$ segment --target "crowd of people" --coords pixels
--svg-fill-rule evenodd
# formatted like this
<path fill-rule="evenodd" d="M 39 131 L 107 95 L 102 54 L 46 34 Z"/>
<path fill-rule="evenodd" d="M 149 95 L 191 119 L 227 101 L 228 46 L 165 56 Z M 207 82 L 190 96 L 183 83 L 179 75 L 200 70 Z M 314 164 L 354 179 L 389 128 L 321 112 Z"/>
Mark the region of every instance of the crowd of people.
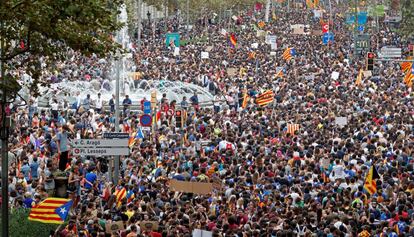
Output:
<path fill-rule="evenodd" d="M 175 117 L 162 112 L 155 127 L 136 140 L 135 134 L 140 128 L 139 117 L 142 112 L 131 110 L 131 103 L 142 103 L 125 98 L 121 106 L 120 130 L 131 134 L 130 155 L 121 157 L 119 177 L 111 176 L 113 157 L 74 156 L 70 143 L 74 139 L 102 138 L 102 133 L 115 131 L 114 99 L 107 101 L 78 98 L 75 105 L 58 106 L 55 100 L 49 109 L 38 108 L 35 97 L 27 107 L 16 107 L 13 116 L 15 127 L 9 143 L 9 185 L 10 205 L 14 208 L 31 208 L 47 197 L 66 196 L 74 201 L 68 222 L 56 231 L 55 236 L 153 236 L 191 236 L 195 229 L 210 231 L 213 236 L 327 236 L 414 236 L 414 182 L 413 178 L 414 128 L 413 90 L 403 82 L 404 75 L 399 65 L 393 62 L 378 62 L 371 74 L 356 83 L 360 69 L 365 68 L 364 52 L 353 56 L 352 28 L 344 22 L 344 6 L 338 5 L 333 11 L 330 26 L 336 41 L 324 46 L 320 34 L 321 22 L 328 22 L 328 16 L 315 17 L 314 12 L 304 7 L 275 12 L 271 20 L 262 27 L 256 26 L 264 17 L 263 11 L 245 12 L 236 20 L 204 25 L 195 25 L 191 30 L 182 32 L 180 37 L 190 39 L 186 45 L 180 46 L 179 55 L 174 55 L 175 45 L 166 46 L 162 28 L 155 34 L 143 34 L 140 52 L 136 54 L 136 67 L 142 78 L 150 80 L 179 80 L 203 86 L 214 95 L 213 108 L 200 106 L 196 95 L 179 101 L 170 101 L 163 96 L 160 107 L 182 108 L 188 111 L 182 129 L 176 127 Z M 104 80 L 105 60 L 92 59 L 76 60 L 56 64 L 58 77 L 82 80 L 87 76 Z M 409 47 L 387 24 L 380 23 L 379 29 L 366 27 L 367 33 L 371 33 L 371 50 L 375 51 L 383 46 Z M 171 180 L 214 183 L 214 190 L 208 194 L 177 192 L 170 188 Z M 372 166 L 378 173 L 375 193 L 364 190 L 365 179 Z M 256 105 L 255 97 L 268 90 L 274 92 L 274 102 L 264 106 Z M 311 34 L 293 34 L 290 26 L 297 24 L 309 25 Z M 258 29 L 277 37 L 277 49 L 271 49 Z M 124 224 L 122 230 L 112 233 L 106 232 L 106 224 L 120 221 Z M 287 47 L 295 48 L 296 53 L 290 61 L 281 56 Z M 67 191 L 62 192 L 56 177 L 68 177 Z M 229 43 L 230 32 L 236 37 L 236 45 Z M 200 53 L 209 51 L 209 59 L 202 59 Z M 126 192 L 125 198 L 117 198 L 123 188 Z M 158 223 L 149 228 L 141 223 Z"/>

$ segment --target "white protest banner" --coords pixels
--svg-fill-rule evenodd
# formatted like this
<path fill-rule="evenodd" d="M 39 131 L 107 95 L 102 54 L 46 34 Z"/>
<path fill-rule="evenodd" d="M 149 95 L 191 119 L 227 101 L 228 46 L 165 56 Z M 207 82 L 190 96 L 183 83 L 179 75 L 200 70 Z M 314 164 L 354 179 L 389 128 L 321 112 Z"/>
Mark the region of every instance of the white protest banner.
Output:
<path fill-rule="evenodd" d="M 334 80 L 338 80 L 339 78 L 340 73 L 335 71 L 333 73 L 332 71 L 331 78 Z"/>
<path fill-rule="evenodd" d="M 209 57 L 209 53 L 207 52 L 201 52 L 201 59 L 208 59 Z"/>
<path fill-rule="evenodd" d="M 347 125 L 348 122 L 347 117 L 335 117 L 335 124 L 341 127 L 345 127 L 343 126 Z"/>

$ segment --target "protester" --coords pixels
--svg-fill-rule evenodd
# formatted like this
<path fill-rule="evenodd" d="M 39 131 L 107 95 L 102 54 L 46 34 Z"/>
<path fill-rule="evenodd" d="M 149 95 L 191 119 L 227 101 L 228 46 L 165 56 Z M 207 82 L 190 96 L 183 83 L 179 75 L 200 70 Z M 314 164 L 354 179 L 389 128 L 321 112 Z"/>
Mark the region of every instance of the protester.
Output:
<path fill-rule="evenodd" d="M 13 119 L 16 125 L 9 142 L 16 159 L 11 166 L 9 190 L 12 205 L 29 207 L 35 197 L 57 196 L 57 174 L 68 178 L 67 196 L 74 201 L 68 224 L 57 231 L 56 236 L 68 236 L 72 233 L 87 236 L 111 236 L 106 230 L 106 224 L 121 222 L 125 229 L 112 234 L 116 236 L 191 236 L 195 229 L 211 231 L 213 236 L 414 236 L 413 123 L 413 89 L 403 81 L 404 74 L 398 64 L 391 62 L 377 62 L 371 76 L 365 76 L 356 84 L 359 69 L 365 67 L 365 57 L 353 55 L 351 34 L 343 16 L 345 6 L 340 4 L 333 9 L 332 26 L 336 42 L 324 46 L 319 34 L 292 34 L 290 25 L 303 24 L 314 30 L 321 30 L 321 22 L 329 19 L 315 17 L 313 12 L 302 8 L 275 12 L 276 18 L 265 24 L 261 29 L 277 37 L 277 49 L 272 49 L 258 31 L 258 22 L 263 20 L 263 10 L 244 12 L 239 19 L 209 24 L 206 16 L 187 33 L 192 42 L 180 47 L 180 55 L 175 57 L 173 47 L 166 49 L 163 23 L 171 30 L 178 24 L 175 19 L 146 26 L 136 67 L 143 79 L 181 81 L 199 85 L 215 96 L 208 106 L 201 103 L 196 92 L 189 98 L 176 101 L 164 94 L 155 112 L 153 128 L 149 132 L 140 126 L 139 117 L 142 113 L 143 101 L 132 101 L 127 94 L 121 104 L 123 111 L 120 120 L 120 131 L 131 133 L 130 156 L 121 156 L 120 173 L 114 180 L 110 173 L 114 166 L 114 157 L 76 156 L 69 142 L 74 139 L 102 139 L 103 133 L 115 131 L 115 98 L 107 101 L 92 101 L 91 96 L 76 100 L 76 110 L 65 114 L 59 119 L 53 106 L 47 109 L 14 108 Z M 82 58 L 75 53 L 77 59 L 60 63 L 57 80 L 107 79 L 107 66 L 97 63 L 97 58 Z M 374 36 L 372 29 L 366 29 L 372 36 L 371 51 L 389 44 L 402 46 L 406 44 L 388 25 L 380 22 L 380 31 Z M 213 191 L 205 195 L 171 190 L 171 180 L 213 183 Z M 170 110 L 185 109 L 183 128 L 176 127 L 176 117 L 167 115 Z M 296 53 L 289 62 L 282 57 L 286 47 L 295 47 Z M 260 95 L 272 91 L 271 103 L 260 107 Z M 229 43 L 229 33 L 235 33 L 237 40 L 236 47 Z M 374 166 L 376 184 L 369 186 L 368 174 L 374 173 Z M 209 59 L 201 59 L 200 54 L 210 46 Z M 67 71 L 79 65 L 80 70 Z M 158 224 L 146 228 L 149 222 Z M 107 102 L 110 111 L 104 111 Z"/>

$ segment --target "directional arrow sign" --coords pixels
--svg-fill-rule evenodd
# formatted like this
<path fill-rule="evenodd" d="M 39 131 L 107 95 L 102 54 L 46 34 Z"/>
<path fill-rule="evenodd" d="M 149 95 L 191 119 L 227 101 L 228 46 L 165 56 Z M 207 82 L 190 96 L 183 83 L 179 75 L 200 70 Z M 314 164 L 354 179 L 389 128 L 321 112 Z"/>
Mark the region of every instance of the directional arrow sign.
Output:
<path fill-rule="evenodd" d="M 114 156 L 125 155 L 129 155 L 129 148 L 74 148 L 73 150 L 73 154 L 76 155 L 95 156 Z"/>
<path fill-rule="evenodd" d="M 77 139 L 72 142 L 72 146 L 77 148 L 86 147 L 100 148 L 103 147 L 128 147 L 128 139 Z"/>

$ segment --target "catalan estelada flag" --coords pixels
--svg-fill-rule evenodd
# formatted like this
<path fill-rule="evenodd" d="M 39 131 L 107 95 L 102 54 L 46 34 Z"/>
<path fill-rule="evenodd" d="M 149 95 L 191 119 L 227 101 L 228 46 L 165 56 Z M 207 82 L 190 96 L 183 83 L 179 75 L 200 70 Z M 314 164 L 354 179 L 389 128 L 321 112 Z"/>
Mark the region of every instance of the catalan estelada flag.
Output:
<path fill-rule="evenodd" d="M 234 33 L 232 33 L 231 32 L 230 37 L 229 39 L 232 46 L 235 47 L 237 46 L 237 39 Z"/>
<path fill-rule="evenodd" d="M 413 84 L 414 76 L 411 72 L 410 72 L 406 73 L 406 74 L 404 78 L 404 82 L 408 87 L 412 87 Z"/>
<path fill-rule="evenodd" d="M 48 223 L 61 224 L 65 221 L 74 201 L 69 199 L 59 198 L 47 198 L 31 209 L 28 219 L 32 221 L 36 221 L 44 223 Z"/>
<path fill-rule="evenodd" d="M 134 146 L 136 138 L 135 140 L 135 137 L 137 133 L 136 132 L 132 132 L 134 133 L 130 134 L 128 142 L 128 146 L 131 148 L 133 146 Z"/>
<path fill-rule="evenodd" d="M 296 54 L 296 50 L 294 48 L 290 47 L 287 47 L 282 56 L 284 60 L 285 59 L 287 61 L 291 60 L 293 56 L 297 55 Z"/>
<path fill-rule="evenodd" d="M 115 197 L 116 195 L 116 199 L 117 207 L 121 206 L 122 201 L 125 197 L 126 199 L 127 191 L 125 188 L 116 188 L 115 192 L 114 193 Z"/>
<path fill-rule="evenodd" d="M 257 96 L 256 100 L 256 104 L 258 104 L 260 106 L 266 106 L 268 104 L 272 103 L 274 100 L 274 94 L 272 90 L 268 90 Z"/>
<path fill-rule="evenodd" d="M 372 165 L 369 170 L 366 176 L 364 185 L 364 189 L 371 195 L 372 195 L 377 192 L 376 181 L 376 179 L 380 178 L 380 177 L 374 165 Z"/>
<path fill-rule="evenodd" d="M 284 75 L 284 69 L 283 68 L 279 70 L 278 70 L 275 76 L 275 78 L 282 78 Z"/>

